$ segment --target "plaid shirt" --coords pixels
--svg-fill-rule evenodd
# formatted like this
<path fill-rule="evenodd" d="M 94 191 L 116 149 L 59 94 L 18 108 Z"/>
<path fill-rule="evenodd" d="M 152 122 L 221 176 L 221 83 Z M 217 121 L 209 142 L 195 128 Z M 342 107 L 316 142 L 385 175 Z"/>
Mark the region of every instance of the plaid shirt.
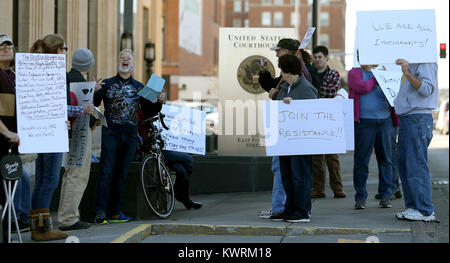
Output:
<path fill-rule="evenodd" d="M 340 75 L 337 71 L 332 69 L 328 66 L 327 67 L 326 74 L 323 81 L 320 86 L 319 94 L 319 98 L 334 98 L 340 88 L 341 79 Z"/>
<path fill-rule="evenodd" d="M 68 112 L 68 116 L 69 118 L 74 117 L 79 117 L 84 114 L 84 108 L 81 106 L 74 106 L 68 105 L 67 108 Z"/>

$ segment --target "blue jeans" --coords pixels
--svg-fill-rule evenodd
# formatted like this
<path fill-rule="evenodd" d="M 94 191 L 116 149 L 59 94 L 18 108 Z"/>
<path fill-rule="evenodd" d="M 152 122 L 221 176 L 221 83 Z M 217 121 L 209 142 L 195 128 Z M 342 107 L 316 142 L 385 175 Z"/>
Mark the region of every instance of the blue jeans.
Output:
<path fill-rule="evenodd" d="M 35 183 L 32 195 L 32 199 L 31 204 L 32 210 L 43 209 L 49 209 L 54 190 L 58 187 L 62 162 L 63 153 L 46 153 L 44 154 L 38 154 L 36 161 L 36 168 Z"/>
<path fill-rule="evenodd" d="M 126 176 L 136 151 L 138 142 L 137 129 L 125 126 L 113 129 L 102 127 L 102 147 L 100 161 L 101 170 L 98 179 L 97 177 L 96 194 L 96 211 L 97 215 L 102 216 L 116 215 L 120 214 L 122 206 L 123 192 L 126 182 Z"/>
<path fill-rule="evenodd" d="M 193 158 L 188 154 L 179 152 L 167 151 L 163 151 L 164 159 L 166 165 L 176 173 L 176 180 L 174 185 L 175 197 L 179 202 L 186 202 L 190 200 L 189 193 L 189 177 L 192 172 L 193 162 Z"/>
<path fill-rule="evenodd" d="M 272 194 L 272 212 L 275 213 L 282 213 L 284 210 L 284 208 L 286 200 L 286 194 L 283 185 L 281 176 L 280 165 L 280 161 L 278 156 L 272 158 L 272 172 L 274 175 L 273 187 Z"/>
<path fill-rule="evenodd" d="M 22 168 L 22 178 L 18 181 L 16 191 L 14 197 L 14 205 L 17 217 L 17 219 L 23 223 L 29 223 L 29 214 L 31 206 L 31 194 L 30 177 L 26 170 Z"/>
<path fill-rule="evenodd" d="M 353 179 L 354 187 L 356 192 L 355 201 L 366 200 L 367 196 L 366 184 L 369 173 L 369 163 L 374 147 L 377 160 L 379 173 L 379 184 L 378 191 L 382 199 L 390 199 L 392 196 L 393 180 L 392 157 L 392 149 L 393 127 L 392 118 L 386 119 L 360 119 L 360 122 L 355 122 L 355 147 L 354 158 Z"/>
<path fill-rule="evenodd" d="M 431 215 L 434 211 L 434 207 L 432 203 L 431 178 L 427 160 L 428 147 L 433 137 L 433 119 L 431 114 L 412 114 L 414 115 L 400 116 L 399 143 L 398 167 L 404 194 L 405 207 L 417 210 L 425 216 Z"/>
<path fill-rule="evenodd" d="M 393 140 L 392 156 L 393 172 L 393 184 L 394 182 L 393 189 L 393 193 L 400 191 L 400 180 L 398 170 L 398 139 L 399 127 L 394 127 Z"/>
<path fill-rule="evenodd" d="M 311 156 L 303 156 L 280 156 L 280 168 L 283 184 L 286 194 L 286 200 L 284 212 L 285 214 L 290 215 L 300 216 L 304 218 L 310 218 L 311 214 L 311 196 L 310 198 L 312 183 L 312 160 Z"/>

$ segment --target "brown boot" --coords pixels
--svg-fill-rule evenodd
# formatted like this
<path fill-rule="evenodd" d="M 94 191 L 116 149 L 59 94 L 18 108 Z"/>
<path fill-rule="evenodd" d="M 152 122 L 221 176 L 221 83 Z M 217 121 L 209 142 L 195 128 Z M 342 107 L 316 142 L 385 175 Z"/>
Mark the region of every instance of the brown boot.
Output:
<path fill-rule="evenodd" d="M 311 193 L 311 198 L 324 198 L 326 197 L 326 193 L 324 192 L 319 191 L 315 190 L 314 189 Z"/>
<path fill-rule="evenodd" d="M 345 192 L 341 191 L 337 191 L 335 192 L 334 193 L 334 198 L 345 198 L 346 196 Z"/>
<path fill-rule="evenodd" d="M 57 230 L 53 230 L 51 217 L 50 216 L 49 209 L 40 209 L 38 210 L 34 210 L 30 211 L 31 229 L 31 236 L 32 240 L 38 242 L 65 239 L 69 236 L 67 233 Z"/>

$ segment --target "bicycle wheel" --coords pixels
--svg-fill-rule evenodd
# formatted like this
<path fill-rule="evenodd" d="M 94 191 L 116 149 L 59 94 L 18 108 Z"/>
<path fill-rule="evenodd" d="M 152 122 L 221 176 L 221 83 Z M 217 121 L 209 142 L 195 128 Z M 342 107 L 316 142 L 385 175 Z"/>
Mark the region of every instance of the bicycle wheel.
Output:
<path fill-rule="evenodd" d="M 160 218 L 167 218 L 172 213 L 174 206 L 174 190 L 172 181 L 168 171 L 164 164 L 161 164 L 161 170 L 158 169 L 158 160 L 153 156 L 148 156 L 143 161 L 141 165 L 141 184 L 145 198 L 153 213 Z"/>

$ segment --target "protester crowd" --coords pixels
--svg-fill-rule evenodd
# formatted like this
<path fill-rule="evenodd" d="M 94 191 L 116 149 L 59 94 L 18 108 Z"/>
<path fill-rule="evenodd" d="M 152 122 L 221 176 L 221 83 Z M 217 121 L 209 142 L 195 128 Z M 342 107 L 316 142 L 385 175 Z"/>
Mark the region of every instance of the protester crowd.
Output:
<path fill-rule="evenodd" d="M 355 191 L 355 209 L 365 209 L 367 196 L 366 186 L 369 162 L 374 149 L 379 166 L 379 208 L 390 208 L 392 196 L 402 197 L 399 185 L 400 178 L 406 210 L 394 215 L 401 220 L 434 221 L 434 209 L 431 199 L 431 184 L 427 156 L 427 150 L 432 138 L 433 123 L 431 111 L 437 107 L 437 64 L 410 64 L 400 57 L 396 63 L 402 68 L 403 76 L 400 93 L 395 101 L 395 107 L 390 106 L 371 70 L 378 65 L 364 65 L 352 69 L 348 75 L 349 98 L 354 100 L 355 144 L 353 174 L 353 183 Z M 158 114 L 166 100 L 165 92 L 159 93 L 157 102 L 153 103 L 137 95 L 144 85 L 132 77 L 136 61 L 133 50 L 124 50 L 119 53 L 118 74 L 108 79 L 97 79 L 93 103 L 80 105 L 75 95 L 70 92 L 70 83 L 86 82 L 88 74 L 95 64 L 94 54 L 87 49 L 77 49 L 74 53 L 71 69 L 67 76 L 67 108 L 69 119 L 66 123 L 69 130 L 77 118 L 94 114 L 95 106 L 104 105 L 107 127 L 102 126 L 102 148 L 100 160 L 100 174 L 97 179 L 95 207 L 96 213 L 95 224 L 124 223 L 133 219 L 122 213 L 123 194 L 127 173 L 137 148 L 139 116 L 142 112 L 148 118 Z M 20 231 L 30 229 L 33 241 L 45 241 L 63 239 L 68 236 L 67 231 L 90 228 L 91 223 L 81 222 L 78 208 L 89 180 L 91 161 L 92 133 L 100 124 L 94 117 L 90 116 L 86 157 L 82 168 L 65 167 L 62 178 L 60 199 L 57 215 L 58 230 L 54 229 L 49 210 L 54 190 L 58 187 L 63 159 L 63 153 L 39 153 L 36 162 L 36 173 L 34 189 L 30 190 L 30 178 L 24 169 L 14 197 L 14 204 Z M 335 198 L 346 198 L 342 183 L 339 155 L 328 155 L 303 155 L 274 157 L 272 163 L 274 178 L 271 210 L 260 212 L 259 216 L 276 221 L 299 222 L 307 223 L 312 219 L 311 208 L 311 198 L 325 198 L 325 174 L 328 167 L 330 185 Z M 268 92 L 271 99 L 289 104 L 294 100 L 333 99 L 341 88 L 341 75 L 328 65 L 329 55 L 327 47 L 316 46 L 311 56 L 306 50 L 299 50 L 300 42 L 293 39 L 282 39 L 274 49 L 279 60 L 280 76 L 274 79 L 261 64 L 259 81 L 262 88 Z M 14 154 L 18 154 L 17 114 L 15 102 L 14 44 L 8 34 L 0 34 L 0 150 L 0 157 L 6 156 L 11 147 Z M 164 151 L 169 166 L 177 173 L 175 197 L 188 208 L 199 209 L 202 205 L 189 200 L 189 176 L 192 172 L 192 158 L 188 155 Z M 30 53 L 65 54 L 68 50 L 64 38 L 58 35 L 48 35 L 31 46 Z M 5 193 L 1 192 L 1 205 L 5 200 Z"/>

